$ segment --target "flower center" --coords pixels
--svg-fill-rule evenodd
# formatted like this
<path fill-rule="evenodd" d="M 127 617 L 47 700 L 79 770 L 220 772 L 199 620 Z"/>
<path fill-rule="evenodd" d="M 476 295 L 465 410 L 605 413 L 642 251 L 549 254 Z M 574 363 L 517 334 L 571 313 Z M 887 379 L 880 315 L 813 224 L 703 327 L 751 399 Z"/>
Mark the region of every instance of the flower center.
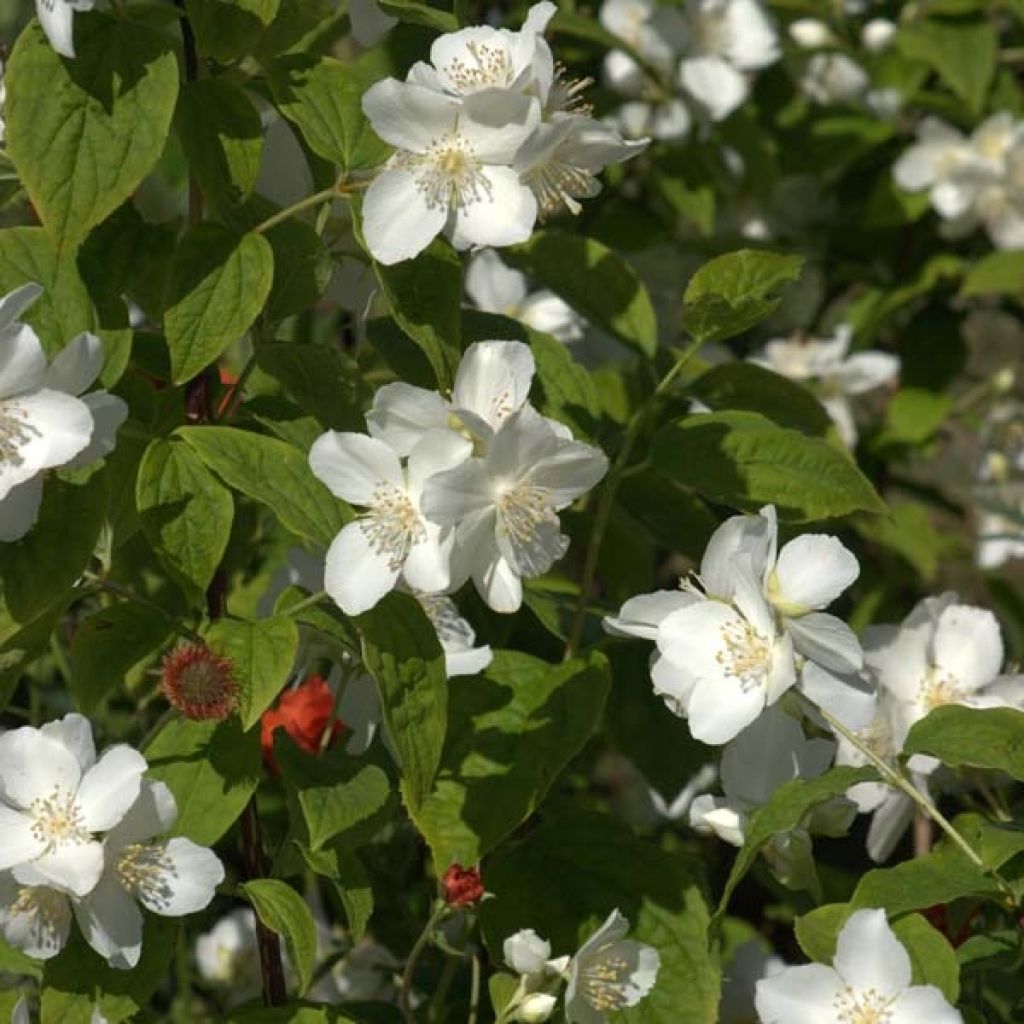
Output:
<path fill-rule="evenodd" d="M 543 523 L 558 523 L 558 519 L 549 502 L 549 493 L 547 489 L 526 483 L 517 483 L 501 491 L 496 503 L 499 528 L 515 542 L 525 543 L 532 539 Z"/>
<path fill-rule="evenodd" d="M 124 888 L 134 896 L 144 897 L 149 905 L 167 908 L 174 894 L 171 881 L 176 875 L 174 864 L 167 855 L 165 847 L 159 844 L 133 844 L 123 850 L 116 864 L 116 872 Z"/>
<path fill-rule="evenodd" d="M 61 943 L 60 935 L 62 921 L 65 916 L 66 908 L 65 898 L 58 892 L 43 886 L 22 887 L 16 898 L 9 908 L 8 913 L 9 918 L 21 917 L 25 920 L 17 924 L 18 930 L 25 929 L 26 936 L 38 950 L 59 950 Z"/>
<path fill-rule="evenodd" d="M 490 199 L 490 184 L 481 171 L 481 165 L 469 143 L 455 131 L 435 140 L 424 154 L 403 153 L 398 156 L 397 165 L 415 170 L 417 187 L 424 196 L 428 208 L 453 206 L 460 209 L 482 199 Z"/>
<path fill-rule="evenodd" d="M 470 42 L 466 47 L 469 54 L 468 60 L 458 57 L 454 58 L 445 65 L 444 72 L 460 92 L 489 87 L 502 87 L 511 83 L 513 70 L 507 50 L 502 46 L 490 45 L 478 42 Z"/>
<path fill-rule="evenodd" d="M 36 839 L 46 843 L 50 850 L 67 843 L 79 844 L 89 840 L 89 832 L 83 827 L 81 812 L 77 805 L 73 794 L 63 792 L 59 787 L 55 787 L 50 796 L 38 798 L 32 802 L 29 809 L 33 819 L 31 830 Z"/>
<path fill-rule="evenodd" d="M 955 677 L 934 666 L 929 668 L 918 689 L 918 701 L 928 711 L 960 701 L 964 695 Z"/>
<path fill-rule="evenodd" d="M 25 463 L 20 450 L 34 438 L 41 436 L 39 430 L 28 422 L 26 413 L 15 401 L 0 402 L 0 467 L 7 465 L 17 467 Z"/>
<path fill-rule="evenodd" d="M 581 971 L 581 988 L 585 998 L 598 1012 L 607 1012 L 620 1009 L 626 1005 L 627 997 L 627 985 L 630 975 L 630 964 L 620 956 L 606 955 L 600 959 L 585 966 Z"/>
<path fill-rule="evenodd" d="M 593 194 L 594 175 L 589 171 L 559 159 L 556 152 L 547 160 L 537 165 L 522 177 L 523 182 L 532 190 L 537 200 L 542 216 L 546 217 L 555 214 L 563 205 L 574 215 L 580 212 L 581 206 L 576 197 L 586 197 Z"/>
<path fill-rule="evenodd" d="M 716 655 L 716 660 L 728 675 L 738 680 L 745 691 L 760 684 L 767 673 L 771 662 L 771 645 L 749 622 L 737 615 L 721 627 L 722 646 Z"/>
<path fill-rule="evenodd" d="M 838 1024 L 889 1024 L 892 1018 L 891 1007 L 892 1000 L 886 998 L 874 988 L 858 992 L 848 987 L 838 996 L 834 1005 Z"/>
<path fill-rule="evenodd" d="M 371 548 L 376 554 L 387 557 L 389 568 L 396 572 L 401 569 L 412 546 L 425 538 L 426 528 L 420 515 L 404 491 L 390 485 L 379 485 L 373 493 L 371 510 L 360 520 L 360 526 Z"/>

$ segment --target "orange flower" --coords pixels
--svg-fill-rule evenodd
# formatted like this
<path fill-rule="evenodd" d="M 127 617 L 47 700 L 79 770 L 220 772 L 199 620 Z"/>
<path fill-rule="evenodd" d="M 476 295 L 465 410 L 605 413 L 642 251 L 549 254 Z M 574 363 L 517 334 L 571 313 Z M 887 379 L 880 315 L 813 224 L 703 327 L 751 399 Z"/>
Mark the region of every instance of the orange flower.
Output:
<path fill-rule="evenodd" d="M 261 736 L 264 758 L 269 768 L 276 772 L 277 768 L 273 752 L 274 733 L 282 727 L 297 745 L 309 754 L 314 755 L 322 749 L 325 734 L 329 732 L 328 745 L 332 744 L 344 727 L 343 723 L 334 716 L 334 697 L 325 680 L 315 674 L 298 687 L 284 692 L 280 697 L 277 706 L 266 711 L 261 718 Z"/>

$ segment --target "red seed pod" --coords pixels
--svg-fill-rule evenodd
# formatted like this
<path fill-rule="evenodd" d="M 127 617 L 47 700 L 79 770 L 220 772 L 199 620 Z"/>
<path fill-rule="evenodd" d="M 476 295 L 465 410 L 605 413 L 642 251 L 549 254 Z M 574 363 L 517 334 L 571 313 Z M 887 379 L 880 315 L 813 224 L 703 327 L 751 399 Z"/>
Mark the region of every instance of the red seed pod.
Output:
<path fill-rule="evenodd" d="M 162 668 L 161 689 L 170 704 L 188 718 L 195 720 L 223 720 L 234 711 L 237 703 L 238 687 L 231 662 L 217 655 L 203 644 L 186 644 L 178 647 L 165 656 Z"/>
<path fill-rule="evenodd" d="M 477 903 L 483 896 L 485 891 L 481 874 L 477 867 L 465 868 L 456 862 L 448 868 L 442 879 L 442 883 L 446 902 L 451 906 L 465 906 Z"/>

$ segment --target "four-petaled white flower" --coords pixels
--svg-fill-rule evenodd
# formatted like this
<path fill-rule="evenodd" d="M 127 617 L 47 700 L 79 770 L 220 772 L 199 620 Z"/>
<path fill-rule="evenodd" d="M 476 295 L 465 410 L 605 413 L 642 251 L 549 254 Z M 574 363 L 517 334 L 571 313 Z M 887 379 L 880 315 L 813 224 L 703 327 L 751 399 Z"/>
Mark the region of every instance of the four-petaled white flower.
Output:
<path fill-rule="evenodd" d="M 790 379 L 806 382 L 815 388 L 820 401 L 835 424 L 841 438 L 848 447 L 855 447 L 858 435 L 850 398 L 893 383 L 900 370 L 900 357 L 875 350 L 866 350 L 848 354 L 853 332 L 848 325 L 839 325 L 831 337 L 776 339 L 768 342 L 760 352 L 751 357 L 751 361 Z"/>
<path fill-rule="evenodd" d="M 36 0 L 36 11 L 41 25 L 54 50 L 59 54 L 68 58 L 75 58 L 73 31 L 73 20 L 75 12 L 89 11 L 94 9 L 96 0 Z"/>
<path fill-rule="evenodd" d="M 512 90 L 487 89 L 456 99 L 420 85 L 387 79 L 374 84 L 363 96 L 363 109 L 377 134 L 398 149 L 368 188 L 363 202 L 363 230 L 369 250 L 378 262 L 390 265 L 418 255 L 442 230 L 459 250 L 475 245 L 504 246 L 527 240 L 539 212 L 535 196 L 512 166 L 519 149 L 540 122 L 539 101 Z"/>
<path fill-rule="evenodd" d="M 325 571 L 325 589 L 346 614 L 355 615 L 368 610 L 397 585 L 400 577 L 415 591 L 434 593 L 449 587 L 453 532 L 426 520 L 419 506 L 424 486 L 433 475 L 458 465 L 468 457 L 473 447 L 469 441 L 446 429 L 428 431 L 410 452 L 405 466 L 397 453 L 382 440 L 355 433 L 327 432 L 314 443 L 308 460 L 313 471 L 337 496 L 366 510 L 342 530 L 328 549 Z"/>
<path fill-rule="evenodd" d="M 850 1024 L 962 1024 L 962 1017 L 937 988 L 931 985 L 913 986 L 910 957 L 887 923 L 884 910 L 864 909 L 853 913 L 840 932 L 832 968 L 817 964 L 789 967 L 759 981 L 756 990 L 756 1007 L 762 1024 L 822 1024 L 826 1021 Z"/>
<path fill-rule="evenodd" d="M 526 275 L 505 265 L 493 249 L 482 249 L 473 256 L 468 265 L 465 277 L 466 293 L 477 308 L 486 312 L 501 314 L 520 321 L 533 329 L 544 332 L 567 344 L 579 341 L 583 337 L 586 321 L 557 295 L 545 289 L 529 292 Z"/>
<path fill-rule="evenodd" d="M 589 938 L 572 958 L 567 969 L 567 986 L 565 996 L 565 1013 L 567 1024 L 606 1024 L 611 1013 L 636 1005 L 653 989 L 660 967 L 660 957 L 656 949 L 642 942 L 626 938 L 630 926 L 628 921 L 617 909 L 612 911 L 602 926 Z"/>
<path fill-rule="evenodd" d="M 117 826 L 138 797 L 146 762 L 138 752 L 125 745 L 112 746 L 97 760 L 90 723 L 79 714 L 71 714 L 38 729 L 26 726 L 0 735 L 0 870 L 9 869 L 20 886 L 46 886 L 80 897 L 93 890 L 102 873 L 104 862 L 103 844 L 95 837 Z"/>
<path fill-rule="evenodd" d="M 567 551 L 569 539 L 561 533 L 558 513 L 602 479 L 609 463 L 601 450 L 569 439 L 528 405 L 505 419 L 482 458 L 475 457 L 448 471 L 437 474 L 427 481 L 422 501 L 426 517 L 443 527 L 456 527 L 452 566 L 453 584 L 471 577 L 481 595 L 495 611 L 516 612 L 522 601 L 522 578 L 542 576 Z"/>

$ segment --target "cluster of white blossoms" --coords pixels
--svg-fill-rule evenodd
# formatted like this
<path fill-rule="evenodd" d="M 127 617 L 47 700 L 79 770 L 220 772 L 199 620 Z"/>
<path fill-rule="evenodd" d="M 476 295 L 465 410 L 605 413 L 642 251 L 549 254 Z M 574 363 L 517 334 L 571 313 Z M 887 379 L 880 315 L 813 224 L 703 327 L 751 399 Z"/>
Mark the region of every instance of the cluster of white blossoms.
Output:
<path fill-rule="evenodd" d="M 935 117 L 925 118 L 917 128 L 917 141 L 905 151 L 894 166 L 895 181 L 903 189 L 910 192 L 927 191 L 932 207 L 944 221 L 943 232 L 947 237 L 962 237 L 982 225 L 995 246 L 1000 249 L 1024 248 L 1024 122 L 1007 110 L 990 116 L 967 137 L 958 129 Z"/>
<path fill-rule="evenodd" d="M 527 401 L 535 367 L 530 347 L 515 341 L 486 341 L 473 344 L 462 357 L 450 401 L 439 393 L 398 382 L 379 388 L 366 418 L 369 435 L 328 431 L 315 442 L 310 453 L 311 469 L 337 496 L 365 510 L 337 536 L 326 555 L 325 590 L 346 614 L 355 615 L 370 609 L 399 583 L 418 595 L 450 594 L 470 578 L 492 610 L 514 613 L 522 602 L 522 579 L 543 575 L 567 551 L 568 538 L 561 533 L 558 513 L 602 479 L 609 463 L 601 450 L 574 440 L 567 426 L 541 416 Z"/>
<path fill-rule="evenodd" d="M 42 497 L 45 470 L 61 467 L 73 469 L 91 465 L 113 451 L 116 433 L 129 413 L 124 401 L 102 390 L 87 392 L 95 381 L 104 363 L 101 339 L 86 333 L 75 337 L 49 365 L 41 344 L 33 329 L 18 319 L 44 291 L 39 285 L 29 283 L 0 299 L 0 541 L 14 541 L 25 535 L 36 522 Z"/>
<path fill-rule="evenodd" d="M 504 246 L 527 241 L 538 218 L 565 208 L 577 213 L 580 199 L 594 196 L 601 188 L 596 176 L 608 164 L 621 162 L 641 152 L 645 142 L 625 142 L 617 133 L 592 118 L 580 95 L 584 83 L 565 80 L 542 33 L 556 10 L 554 3 L 542 2 L 532 7 L 520 31 L 480 26 L 442 35 L 431 45 L 430 62 L 414 63 L 404 82 L 391 78 L 376 82 L 364 95 L 361 105 L 376 134 L 397 149 L 366 191 L 363 207 L 363 233 L 370 252 L 379 263 L 392 264 L 415 257 L 442 231 L 459 250 L 475 246 Z"/>
<path fill-rule="evenodd" d="M 673 712 L 687 718 L 693 737 L 715 746 L 729 742 L 797 684 L 806 697 L 848 722 L 868 723 L 875 707 L 873 697 L 856 681 L 864 663 L 860 643 L 848 625 L 823 610 L 855 581 L 860 571 L 857 559 L 835 536 L 803 534 L 778 549 L 776 511 L 769 505 L 757 516 L 740 515 L 726 520 L 711 537 L 697 576 L 681 582 L 680 589 L 638 596 L 626 602 L 617 616 L 604 621 L 608 633 L 655 640 L 658 648 L 650 669 L 654 688 Z"/>
<path fill-rule="evenodd" d="M 69 714 L 38 729 L 26 726 L 0 735 L 0 932 L 7 943 L 42 961 L 57 955 L 67 942 L 73 916 L 88 944 L 114 968 L 131 969 L 140 961 L 144 920 L 138 904 L 157 914 L 176 918 L 207 907 L 225 874 L 216 854 L 182 837 L 162 838 L 174 824 L 178 812 L 173 795 L 164 784 L 144 778 L 148 765 L 140 753 L 125 745 L 115 745 L 97 758 L 90 722 L 79 714 Z"/>
<path fill-rule="evenodd" d="M 911 958 L 890 927 L 882 909 L 867 908 L 853 913 L 840 931 L 832 967 L 814 964 L 783 968 L 757 982 L 755 1002 L 761 1024 L 939 1024 L 963 1024 L 963 1017 L 934 985 L 913 985 Z"/>
<path fill-rule="evenodd" d="M 685 137 L 695 120 L 723 121 L 748 98 L 752 74 L 774 63 L 781 56 L 774 22 L 758 0 L 689 0 L 680 6 L 660 4 L 652 0 L 605 0 L 599 13 L 602 26 L 622 40 L 645 64 L 623 50 L 612 50 L 604 59 L 603 75 L 606 86 L 628 99 L 614 115 L 614 122 L 627 137 L 652 136 L 663 141 Z"/>
<path fill-rule="evenodd" d="M 629 921 L 616 909 L 573 956 L 551 957 L 551 944 L 532 929 L 521 930 L 505 940 L 502 950 L 506 964 L 520 976 L 520 983 L 502 1013 L 501 1019 L 540 1023 L 549 1020 L 558 1003 L 558 991 L 564 981 L 564 1013 L 567 1024 L 606 1024 L 610 1014 L 636 1005 L 653 989 L 660 967 L 660 956 L 655 948 L 628 937 Z"/>
<path fill-rule="evenodd" d="M 876 389 L 894 384 L 900 370 L 899 356 L 875 350 L 863 350 L 848 354 L 853 332 L 848 325 L 840 324 L 829 338 L 801 337 L 771 340 L 749 360 L 784 377 L 806 384 L 813 389 L 834 423 L 843 442 L 850 448 L 855 447 L 858 435 L 850 399 Z"/>
<path fill-rule="evenodd" d="M 1024 558 L 1024 406 L 1015 402 L 1006 402 L 996 406 L 986 418 L 982 431 L 983 451 L 977 467 L 972 495 L 975 509 L 977 542 L 975 559 L 980 569 L 993 570 L 1012 560 Z"/>

